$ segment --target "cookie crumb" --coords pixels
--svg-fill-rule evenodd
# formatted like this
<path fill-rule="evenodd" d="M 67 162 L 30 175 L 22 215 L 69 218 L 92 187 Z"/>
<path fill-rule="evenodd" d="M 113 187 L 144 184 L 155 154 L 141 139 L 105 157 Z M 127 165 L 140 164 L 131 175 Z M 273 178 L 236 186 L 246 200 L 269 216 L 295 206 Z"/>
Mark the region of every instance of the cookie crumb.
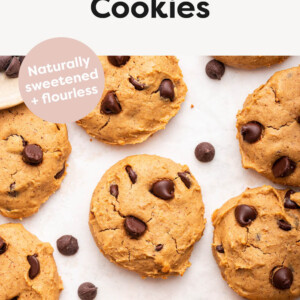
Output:
<path fill-rule="evenodd" d="M 193 103 L 192 105 L 191 103 L 191 109 L 195 108 L 194 107 Z"/>

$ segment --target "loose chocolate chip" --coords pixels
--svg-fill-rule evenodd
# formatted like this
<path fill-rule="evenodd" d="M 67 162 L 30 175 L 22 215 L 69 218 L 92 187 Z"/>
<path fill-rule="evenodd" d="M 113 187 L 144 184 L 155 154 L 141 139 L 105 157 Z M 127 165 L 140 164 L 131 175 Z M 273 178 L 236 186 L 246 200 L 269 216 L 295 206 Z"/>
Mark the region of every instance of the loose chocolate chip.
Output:
<path fill-rule="evenodd" d="M 0 236 L 0 255 L 6 252 L 7 249 L 7 245 L 5 241 Z"/>
<path fill-rule="evenodd" d="M 57 240 L 57 247 L 60 253 L 66 256 L 70 256 L 76 254 L 79 248 L 77 239 L 74 237 L 70 235 L 64 235 Z"/>
<path fill-rule="evenodd" d="M 215 155 L 215 149 L 212 144 L 205 142 L 201 142 L 203 143 L 198 144 L 196 148 L 195 149 L 195 155 L 198 160 L 202 162 L 208 162 L 212 161 Z"/>
<path fill-rule="evenodd" d="M 296 192 L 292 190 L 290 190 L 286 192 L 284 200 L 284 207 L 290 209 L 299 209 L 300 207 L 298 204 L 290 199 L 290 196 Z"/>
<path fill-rule="evenodd" d="M 108 56 L 108 59 L 111 64 L 117 67 L 120 67 L 126 64 L 130 58 L 130 56 Z"/>
<path fill-rule="evenodd" d="M 278 268 L 274 268 L 276 269 L 271 272 L 271 282 L 274 287 L 281 290 L 289 289 L 291 286 L 293 282 L 293 274 L 291 270 L 289 268 L 285 267 L 280 267 Z"/>
<path fill-rule="evenodd" d="M 209 61 L 206 66 L 206 74 L 207 74 L 209 78 L 214 79 L 218 79 L 219 81 L 224 74 L 225 72 L 225 67 L 223 63 L 214 59 L 210 61 Z"/>
<path fill-rule="evenodd" d="M 37 257 L 37 254 L 33 254 L 35 255 L 27 256 L 27 259 L 30 265 L 29 273 L 29 277 L 30 279 L 34 279 L 40 272 L 40 265 L 39 261 Z"/>
<path fill-rule="evenodd" d="M 155 251 L 157 251 L 158 252 L 162 250 L 164 246 L 163 244 L 158 244 L 157 246 L 156 244 Z"/>
<path fill-rule="evenodd" d="M 160 96 L 163 98 L 170 99 L 168 100 L 173 101 L 175 96 L 174 87 L 173 83 L 170 79 L 166 79 L 162 81 L 159 88 Z"/>
<path fill-rule="evenodd" d="M 217 245 L 216 248 L 217 252 L 221 253 L 225 253 L 224 249 L 222 245 Z"/>
<path fill-rule="evenodd" d="M 261 137 L 263 129 L 263 127 L 259 122 L 253 121 L 252 122 L 248 122 L 248 123 L 242 126 L 241 131 L 241 135 L 243 136 L 243 140 L 251 144 L 257 142 Z"/>
<path fill-rule="evenodd" d="M 131 166 L 126 166 L 126 168 L 125 168 L 127 173 L 128 173 L 130 179 L 133 184 L 135 184 L 137 180 L 137 175 L 133 170 Z"/>
<path fill-rule="evenodd" d="M 89 282 L 84 282 L 86 283 L 81 284 L 78 289 L 78 295 L 81 300 L 91 300 L 95 299 L 95 298 L 97 294 L 97 287 L 93 284 Z"/>
<path fill-rule="evenodd" d="M 280 228 L 285 231 L 290 231 L 292 228 L 291 223 L 290 225 L 287 221 L 283 220 L 278 220 L 277 225 L 278 223 L 279 228 Z"/>
<path fill-rule="evenodd" d="M 238 205 L 235 209 L 235 217 L 240 226 L 244 227 L 250 224 L 255 220 L 257 216 L 257 212 L 255 208 L 247 205 Z"/>
<path fill-rule="evenodd" d="M 5 72 L 6 75 L 11 78 L 16 78 L 18 77 L 21 64 L 18 58 L 17 57 L 13 57 L 10 63 Z"/>
<path fill-rule="evenodd" d="M 11 56 L 0 56 L 0 72 L 2 72 L 6 70 L 10 63 L 13 57 Z"/>
<path fill-rule="evenodd" d="M 146 225 L 144 222 L 137 218 L 132 216 L 127 216 L 124 223 L 125 229 L 129 236 L 134 237 L 132 238 L 137 238 L 143 235 L 146 230 Z"/>
<path fill-rule="evenodd" d="M 119 114 L 122 110 L 121 106 L 117 97 L 115 93 L 113 92 L 108 92 L 102 101 L 101 106 L 101 111 L 102 113 L 107 115 L 114 114 Z"/>
<path fill-rule="evenodd" d="M 130 77 L 129 80 L 130 83 L 134 86 L 136 90 L 140 91 L 145 89 L 146 85 L 145 87 L 145 84 L 142 83 L 137 80 L 136 80 L 132 77 Z"/>
<path fill-rule="evenodd" d="M 286 156 L 279 158 L 273 165 L 272 170 L 273 174 L 276 178 L 285 177 L 289 176 L 290 175 L 295 171 L 296 167 L 296 163 Z"/>
<path fill-rule="evenodd" d="M 63 168 L 53 177 L 56 179 L 58 179 L 62 177 L 65 171 L 65 164 L 64 162 Z"/>
<path fill-rule="evenodd" d="M 151 193 L 157 197 L 164 200 L 170 200 L 174 198 L 175 187 L 173 181 L 168 179 L 164 179 L 158 181 L 153 184 L 151 189 Z"/>
<path fill-rule="evenodd" d="M 42 162 L 43 158 L 43 152 L 40 146 L 35 144 L 29 144 L 25 146 L 22 153 L 23 159 L 24 162 L 31 165 L 38 165 Z"/>
<path fill-rule="evenodd" d="M 119 193 L 118 186 L 119 185 L 113 184 L 110 186 L 110 194 L 116 198 L 118 198 Z"/>
<path fill-rule="evenodd" d="M 191 182 L 188 176 L 191 173 L 187 172 L 179 172 L 178 175 L 181 179 L 182 181 L 188 189 L 191 187 Z"/>
<path fill-rule="evenodd" d="M 8 196 L 15 197 L 13 198 L 17 197 L 17 193 L 18 194 L 16 190 L 15 189 L 16 184 L 14 181 L 11 185 L 10 183 L 10 189 L 8 193 L 10 195 Z"/>

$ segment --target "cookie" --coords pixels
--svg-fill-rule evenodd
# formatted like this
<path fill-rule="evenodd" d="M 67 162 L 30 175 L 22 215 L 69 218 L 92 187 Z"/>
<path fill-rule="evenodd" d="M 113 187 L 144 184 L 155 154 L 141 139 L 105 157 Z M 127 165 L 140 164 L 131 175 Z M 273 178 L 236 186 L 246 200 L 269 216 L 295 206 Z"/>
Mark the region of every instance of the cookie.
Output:
<path fill-rule="evenodd" d="M 180 108 L 181 103 L 184 101 L 187 90 L 176 58 L 171 56 L 106 56 L 100 58 L 104 70 L 105 78 L 105 88 L 101 100 L 94 110 L 84 118 L 77 122 L 82 127 L 87 131 L 87 133 L 105 143 L 123 145 L 140 143 L 144 141 L 154 133 L 164 128 L 171 118 L 175 116 Z"/>
<path fill-rule="evenodd" d="M 219 209 L 215 211 L 212 217 L 213 224 L 215 228 L 212 248 L 213 254 L 219 266 L 223 277 L 231 288 L 241 296 L 248 299 L 293 299 L 300 295 L 300 227 L 299 223 L 300 213 L 300 193 L 291 195 L 289 190 L 277 190 L 270 186 L 265 186 L 253 189 L 248 189 L 241 195 L 228 201 Z M 285 207 L 288 202 L 293 202 L 298 207 L 290 208 Z"/>
<path fill-rule="evenodd" d="M 66 162 L 71 150 L 66 126 L 62 124 L 56 124 L 44 121 L 36 116 L 28 110 L 26 106 L 23 104 L 10 109 L 0 111 L 0 159 L 1 163 L 0 176 L 0 213 L 6 217 L 15 218 L 20 218 L 27 217 L 37 212 L 41 204 L 45 202 L 60 186 L 65 174 Z"/>
<path fill-rule="evenodd" d="M 8 299 L 13 300 L 17 299 L 44 300 L 58 300 L 60 292 L 63 288 L 62 282 L 58 274 L 56 265 L 53 256 L 53 249 L 49 243 L 42 243 L 37 237 L 30 233 L 20 224 L 4 224 L 0 226 L 0 258 L 1 272 L 0 299 Z"/>
<path fill-rule="evenodd" d="M 185 271 L 190 265 L 189 258 L 192 252 L 194 244 L 201 238 L 205 226 L 204 209 L 201 194 L 201 189 L 187 167 L 175 163 L 169 159 L 151 155 L 138 155 L 125 158 L 109 169 L 104 175 L 95 190 L 92 198 L 89 222 L 91 231 L 98 246 L 104 255 L 112 262 L 129 270 L 136 271 L 143 277 L 166 277 L 170 275 L 183 275 Z"/>
<path fill-rule="evenodd" d="M 248 70 L 255 69 L 265 67 L 269 67 L 275 64 L 277 64 L 281 63 L 286 60 L 289 56 L 215 56 L 215 60 L 216 59 L 227 65 L 235 68 L 244 69 L 250 69 Z"/>
<path fill-rule="evenodd" d="M 255 90 L 245 101 L 243 109 L 237 115 L 237 137 L 239 140 L 242 159 L 243 167 L 253 169 L 276 183 L 287 185 L 296 186 L 300 186 L 300 154 L 299 150 L 300 144 L 300 66 L 275 73 L 266 84 Z"/>

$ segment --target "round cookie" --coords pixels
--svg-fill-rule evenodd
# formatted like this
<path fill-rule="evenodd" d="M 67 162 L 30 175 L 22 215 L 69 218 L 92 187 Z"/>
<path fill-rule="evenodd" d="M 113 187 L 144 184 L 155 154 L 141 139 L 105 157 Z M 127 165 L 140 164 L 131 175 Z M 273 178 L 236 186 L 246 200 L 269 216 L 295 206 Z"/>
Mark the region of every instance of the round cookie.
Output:
<path fill-rule="evenodd" d="M 20 218 L 27 217 L 37 212 L 41 204 L 45 202 L 60 186 L 65 174 L 66 161 L 71 151 L 71 147 L 68 138 L 67 129 L 65 125 L 61 124 L 56 124 L 44 121 L 30 112 L 24 104 L 22 104 L 13 108 L 0 111 L 0 159 L 1 163 L 0 176 L 0 213 L 6 217 L 15 218 Z"/>
<path fill-rule="evenodd" d="M 157 131 L 164 128 L 171 118 L 175 116 L 180 108 L 181 103 L 184 101 L 187 90 L 186 86 L 183 80 L 181 71 L 178 65 L 178 61 L 175 57 L 169 56 L 106 56 L 100 58 L 104 70 L 105 78 L 105 88 L 101 100 L 93 111 L 84 118 L 76 122 L 82 127 L 92 136 L 108 144 L 116 144 L 120 145 L 141 143 Z"/>
<path fill-rule="evenodd" d="M 219 266 L 223 277 L 232 289 L 241 296 L 248 299 L 293 299 L 300 295 L 300 228 L 299 224 L 300 212 L 300 193 L 292 194 L 287 190 L 277 190 L 270 186 L 264 186 L 259 188 L 249 189 L 239 196 L 228 201 L 219 209 L 215 211 L 212 217 L 213 224 L 215 228 L 212 248 L 213 254 Z M 291 202 L 294 207 L 287 209 Z"/>
<path fill-rule="evenodd" d="M 0 299 L 23 300 L 27 299 L 34 300 L 58 300 L 60 292 L 63 288 L 62 282 L 58 274 L 56 265 L 52 255 L 53 249 L 49 243 L 42 243 L 37 237 L 30 233 L 20 224 L 4 224 L 0 226 L 0 258 L 1 272 Z"/>
<path fill-rule="evenodd" d="M 183 166 L 175 163 L 169 159 L 151 155 L 138 155 L 125 158 L 117 163 L 106 172 L 97 186 L 92 197 L 89 223 L 91 231 L 98 246 L 104 255 L 112 262 L 127 269 L 138 272 L 142 277 L 161 277 L 165 278 L 170 275 L 183 275 L 185 271 L 190 265 L 189 259 L 195 242 L 201 238 L 205 226 L 204 211 L 200 187 L 190 172 L 187 166 Z"/>
<path fill-rule="evenodd" d="M 215 60 L 216 59 L 227 65 L 235 68 L 244 69 L 248 69 L 248 70 L 260 68 L 265 67 L 269 67 L 275 64 L 277 64 L 281 63 L 286 60 L 289 56 L 215 56 Z"/>
<path fill-rule="evenodd" d="M 253 169 L 276 183 L 294 186 L 300 186 L 300 154 L 299 150 L 300 144 L 300 66 L 275 73 L 264 86 L 263 85 L 253 92 L 245 101 L 243 109 L 237 113 L 237 127 L 238 131 L 237 136 L 239 140 L 242 159 L 243 167 Z"/>

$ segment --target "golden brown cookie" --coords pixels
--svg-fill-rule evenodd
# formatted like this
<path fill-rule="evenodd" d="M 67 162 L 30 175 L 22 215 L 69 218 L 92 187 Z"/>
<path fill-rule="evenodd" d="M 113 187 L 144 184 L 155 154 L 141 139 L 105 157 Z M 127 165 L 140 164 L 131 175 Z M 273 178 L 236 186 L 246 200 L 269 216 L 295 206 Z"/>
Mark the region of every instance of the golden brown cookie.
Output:
<path fill-rule="evenodd" d="M 30 112 L 26 106 L 23 104 L 13 108 L 0 111 L 0 160 L 1 164 L 0 175 L 0 213 L 7 217 L 14 218 L 20 218 L 27 217 L 37 212 L 41 204 L 45 202 L 59 187 L 65 175 L 66 162 L 71 150 L 66 126 L 62 124 L 56 124 L 44 121 Z"/>
<path fill-rule="evenodd" d="M 243 166 L 247 168 L 253 169 L 274 182 L 285 185 L 300 186 L 300 123 L 300 66 L 275 73 L 266 84 L 255 90 L 246 100 L 243 108 L 237 115 L 237 127 L 238 131 L 237 136 L 239 140 Z"/>
<path fill-rule="evenodd" d="M 49 243 L 42 243 L 37 237 L 30 233 L 20 224 L 4 224 L 0 226 L 0 260 L 1 270 L 0 299 L 5 300 L 23 300 L 27 299 L 34 300 L 58 300 L 60 292 L 63 289 L 62 282 L 58 274 L 56 265 L 52 255 L 53 249 Z"/>
<path fill-rule="evenodd" d="M 234 291 L 244 298 L 256 300 L 267 300 L 292 299 L 300 296 L 300 227 L 299 223 L 300 213 L 300 195 L 287 190 L 277 190 L 270 186 L 264 186 L 259 188 L 249 189 L 239 196 L 228 201 L 219 209 L 215 211 L 212 217 L 213 224 L 215 228 L 212 249 L 215 258 L 219 266 L 223 277 Z"/>
<path fill-rule="evenodd" d="M 98 246 L 104 255 L 112 262 L 127 269 L 138 272 L 142 277 L 166 277 L 170 275 L 183 275 L 185 271 L 190 265 L 189 259 L 195 242 L 201 238 L 205 226 L 204 209 L 201 194 L 201 189 L 187 167 L 175 163 L 169 159 L 151 155 L 138 155 L 125 158 L 109 169 L 104 175 L 95 190 L 92 198 L 89 224 L 91 231 Z"/>
<path fill-rule="evenodd" d="M 106 143 L 122 145 L 139 143 L 144 141 L 157 131 L 164 128 L 171 118 L 175 116 L 180 108 L 181 103 L 184 101 L 187 90 L 186 86 L 183 80 L 181 71 L 178 65 L 178 61 L 175 57 L 169 56 L 106 56 L 100 58 L 104 70 L 105 78 L 105 88 L 101 100 L 95 109 L 88 115 L 77 123 L 86 130 L 88 134 Z"/>

